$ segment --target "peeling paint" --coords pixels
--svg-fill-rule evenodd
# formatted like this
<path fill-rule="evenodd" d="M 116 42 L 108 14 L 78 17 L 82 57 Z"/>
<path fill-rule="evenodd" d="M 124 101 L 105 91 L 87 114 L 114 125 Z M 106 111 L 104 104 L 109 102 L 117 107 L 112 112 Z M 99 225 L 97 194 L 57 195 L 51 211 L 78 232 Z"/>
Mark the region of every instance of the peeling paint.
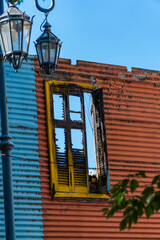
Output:
<path fill-rule="evenodd" d="M 31 57 L 28 62 L 23 64 L 21 69 L 16 73 L 7 62 L 5 65 L 6 75 L 6 81 L 8 98 L 9 126 L 10 134 L 14 143 L 14 147 L 12 152 L 13 174 L 13 182 L 15 215 L 16 235 L 17 239 L 24 240 L 36 239 L 43 240 L 43 232 L 42 209 L 41 189 L 40 178 L 38 143 L 37 105 L 36 100 L 35 74 L 33 66 L 35 58 Z M 4 216 L 2 192 L 2 172 L 1 159 L 0 162 L 0 235 L 0 239 L 5 240 L 4 225 Z"/>

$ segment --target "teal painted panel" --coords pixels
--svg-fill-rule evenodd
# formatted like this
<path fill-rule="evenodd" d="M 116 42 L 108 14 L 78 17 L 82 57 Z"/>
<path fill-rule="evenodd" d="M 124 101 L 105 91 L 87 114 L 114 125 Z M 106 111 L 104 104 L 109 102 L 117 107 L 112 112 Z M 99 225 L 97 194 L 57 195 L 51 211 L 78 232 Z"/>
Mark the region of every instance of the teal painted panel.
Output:
<path fill-rule="evenodd" d="M 38 144 L 38 133 L 37 114 L 36 91 L 35 81 L 34 58 L 30 57 L 27 63 L 23 64 L 21 69 L 16 73 L 7 62 L 5 65 L 6 76 L 7 96 L 8 110 L 10 134 L 13 142 L 15 146 L 12 152 L 13 174 L 14 203 L 15 209 L 16 231 L 16 237 L 20 240 L 28 240 L 32 239 L 37 240 L 43 240 L 43 229 L 42 206 L 39 159 Z M 0 159 L 0 239 L 5 240 L 5 231 L 4 212 L 3 193 L 2 170 L 1 157 Z"/>

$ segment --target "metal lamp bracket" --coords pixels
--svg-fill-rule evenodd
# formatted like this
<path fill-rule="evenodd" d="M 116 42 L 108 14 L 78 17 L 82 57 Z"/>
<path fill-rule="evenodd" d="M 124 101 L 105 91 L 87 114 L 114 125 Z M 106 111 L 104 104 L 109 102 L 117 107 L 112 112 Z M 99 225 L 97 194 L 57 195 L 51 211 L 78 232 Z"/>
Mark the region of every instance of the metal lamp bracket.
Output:
<path fill-rule="evenodd" d="M 54 9 L 55 5 L 55 0 L 51 0 L 51 4 L 49 8 L 45 9 L 47 8 L 43 8 L 39 5 L 38 0 L 35 0 L 35 4 L 38 10 L 45 13 L 48 13 Z"/>

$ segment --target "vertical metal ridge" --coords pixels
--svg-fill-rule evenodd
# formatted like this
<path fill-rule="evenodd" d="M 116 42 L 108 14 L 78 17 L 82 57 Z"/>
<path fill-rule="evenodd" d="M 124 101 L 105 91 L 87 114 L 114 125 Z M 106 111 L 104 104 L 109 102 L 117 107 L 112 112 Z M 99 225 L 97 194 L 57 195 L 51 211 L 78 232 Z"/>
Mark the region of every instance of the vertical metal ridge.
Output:
<path fill-rule="evenodd" d="M 14 201 L 16 228 L 16 235 L 17 239 L 25 240 L 28 239 L 42 240 L 43 238 L 42 204 L 41 191 L 39 162 L 38 141 L 37 107 L 36 98 L 35 73 L 34 66 L 34 58 L 30 57 L 27 63 L 23 64 L 21 69 L 17 73 L 12 69 L 8 63 L 5 64 L 7 88 L 9 121 L 10 134 L 15 145 L 15 146 L 12 152 L 13 178 Z M 0 239 L 5 239 L 4 228 L 3 198 L 0 202 Z M 0 163 L 0 198 L 2 198 L 2 177 L 1 160 Z"/>

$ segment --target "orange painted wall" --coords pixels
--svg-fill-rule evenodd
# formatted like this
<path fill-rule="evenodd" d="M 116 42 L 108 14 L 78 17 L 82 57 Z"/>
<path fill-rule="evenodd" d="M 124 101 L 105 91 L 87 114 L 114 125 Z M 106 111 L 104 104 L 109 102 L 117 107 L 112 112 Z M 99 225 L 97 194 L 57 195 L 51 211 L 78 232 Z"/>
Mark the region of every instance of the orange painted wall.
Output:
<path fill-rule="evenodd" d="M 46 124 L 45 99 L 44 80 L 58 80 L 79 83 L 91 84 L 91 80 L 94 76 L 99 87 L 103 87 L 104 99 L 104 106 L 106 130 L 111 183 L 111 186 L 123 178 L 130 173 L 134 173 L 139 170 L 146 170 L 148 178 L 141 181 L 141 188 L 150 182 L 152 176 L 160 171 L 160 72 L 138 69 L 133 69 L 129 73 L 125 67 L 105 64 L 77 61 L 77 65 L 72 65 L 69 59 L 61 59 L 59 65 L 59 69 L 49 77 L 39 73 L 37 58 L 35 59 L 36 77 L 38 116 L 38 128 L 41 179 L 41 184 L 43 204 L 44 239 L 49 240 L 63 240 L 67 239 L 84 240 L 90 239 L 95 240 L 106 239 L 115 240 L 126 239 L 137 240 L 141 239 L 146 240 L 151 240 L 160 239 L 160 230 L 159 226 L 160 218 L 159 214 L 154 215 L 151 219 L 142 218 L 137 225 L 133 225 L 133 229 L 119 232 L 119 222 L 122 214 L 118 214 L 107 222 L 100 209 L 107 206 L 107 200 L 99 199 L 82 199 L 52 198 L 50 191 L 50 176 L 47 137 Z"/>

